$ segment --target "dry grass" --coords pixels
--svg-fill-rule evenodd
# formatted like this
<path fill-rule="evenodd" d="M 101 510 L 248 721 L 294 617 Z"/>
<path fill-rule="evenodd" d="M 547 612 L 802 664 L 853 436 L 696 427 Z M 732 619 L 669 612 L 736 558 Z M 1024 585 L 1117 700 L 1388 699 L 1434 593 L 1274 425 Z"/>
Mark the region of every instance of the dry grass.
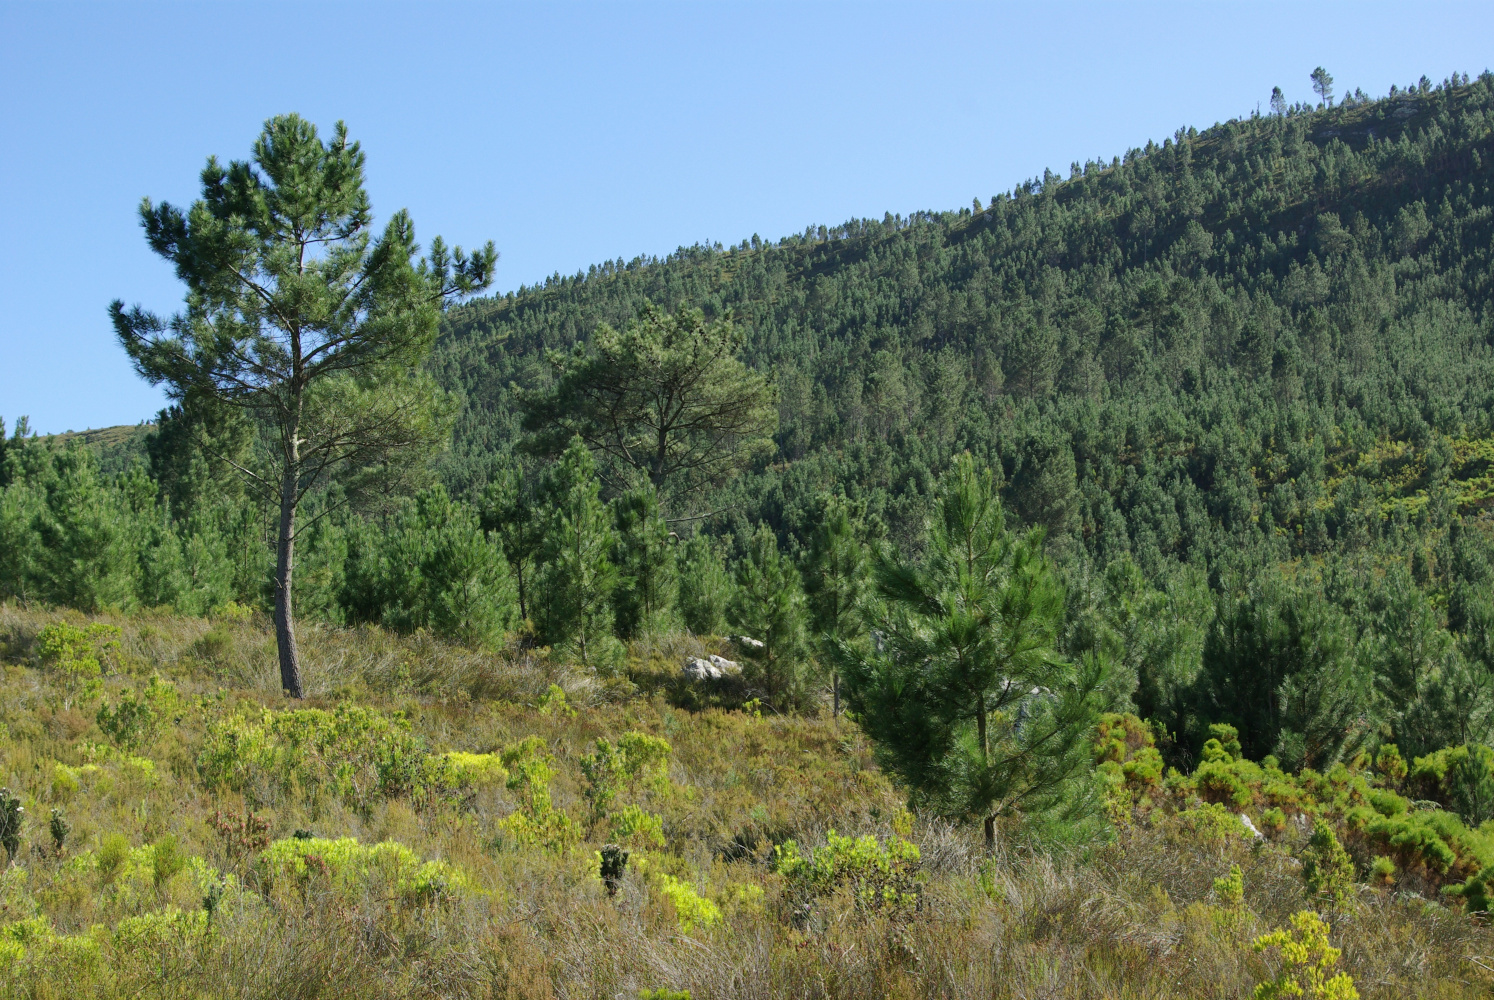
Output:
<path fill-rule="evenodd" d="M 432 751 L 490 752 L 535 734 L 555 757 L 554 805 L 583 824 L 589 808 L 579 762 L 597 740 L 637 729 L 670 741 L 669 781 L 629 798 L 662 818 L 666 845 L 646 848 L 649 873 L 630 867 L 614 897 L 603 891 L 593 853 L 608 835 L 601 826 L 567 849 L 495 847 L 516 797 L 502 787 L 484 788 L 457 802 L 383 796 L 358 809 L 326 796 L 287 795 L 262 812 L 277 839 L 298 830 L 374 843 L 392 839 L 466 872 L 471 889 L 413 902 L 377 880 L 353 889 L 315 880 L 289 888 L 258 881 L 253 857 L 234 853 L 209 822 L 216 811 L 245 812 L 242 796 L 206 790 L 195 766 L 206 725 L 230 712 L 287 708 L 277 691 L 273 642 L 265 623 L 150 617 L 124 619 L 118 670 L 105 679 L 106 700 L 158 671 L 182 692 L 180 715 L 139 753 L 156 762 L 153 778 L 111 762 L 70 791 L 54 782 L 55 764 L 83 765 L 79 744 L 103 741 L 92 714 L 32 659 L 33 637 L 55 615 L 1 607 L 0 779 L 21 795 L 29 815 L 21 854 L 0 883 L 0 925 L 41 913 L 60 937 L 98 941 L 96 954 L 34 946 L 0 977 L 0 996 L 202 998 L 633 997 L 644 988 L 688 989 L 693 998 L 1052 997 L 1243 997 L 1272 969 L 1248 942 L 1306 905 L 1295 861 L 1282 846 L 1188 844 L 1166 828 L 1135 827 L 1065 852 L 1041 847 L 1014 828 L 995 857 L 985 857 L 973 830 L 919 820 L 911 829 L 923 857 L 919 904 L 893 915 L 861 906 L 848 892 L 820 898 L 807 915 L 794 910 L 769 862 L 773 842 L 821 843 L 827 830 L 889 838 L 903 822 L 900 797 L 873 765 L 866 742 L 846 720 L 761 717 L 714 708 L 688 712 L 672 677 L 678 658 L 717 647 L 686 636 L 637 650 L 628 679 L 599 680 L 537 655 L 495 656 L 369 630 L 307 629 L 304 638 L 311 707 L 351 701 L 385 712 L 403 711 Z M 1455 910 L 1364 888 L 1357 901 L 1330 917 L 1343 964 L 1365 998 L 1486 996 L 1494 978 L 1476 959 L 1494 953 L 1490 932 Z M 197 890 L 178 877 L 130 901 L 102 882 L 87 854 L 118 833 L 135 849 L 174 835 L 182 851 L 238 878 L 217 905 L 209 931 L 163 936 L 125 948 L 116 929 L 134 913 L 202 907 Z M 655 873 L 668 872 L 722 906 L 721 925 L 683 933 Z M 1213 897 L 1213 882 L 1234 863 L 1245 872 L 1245 901 L 1236 908 Z M 64 855 L 52 853 L 45 820 L 56 805 L 73 826 Z M 576 711 L 537 709 L 551 684 L 562 685 Z"/>

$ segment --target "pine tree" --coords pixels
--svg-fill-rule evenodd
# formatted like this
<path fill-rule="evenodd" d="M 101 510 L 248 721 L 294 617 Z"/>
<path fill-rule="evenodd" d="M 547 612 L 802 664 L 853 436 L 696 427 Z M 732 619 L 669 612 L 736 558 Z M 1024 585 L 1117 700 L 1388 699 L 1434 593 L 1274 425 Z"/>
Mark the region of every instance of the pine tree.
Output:
<path fill-rule="evenodd" d="M 862 631 L 863 603 L 869 591 L 871 563 L 863 505 L 854 504 L 842 497 L 833 496 L 826 499 L 824 518 L 813 534 L 802 574 L 814 644 L 821 669 L 829 673 L 833 715 L 840 713 L 840 663 L 845 645 Z"/>
<path fill-rule="evenodd" d="M 484 490 L 480 505 L 480 522 L 483 530 L 491 533 L 499 540 L 517 588 L 520 618 L 526 620 L 533 616 L 533 586 L 537 557 L 543 544 L 546 521 L 539 512 L 518 465 L 511 461 L 498 469 Z"/>
<path fill-rule="evenodd" d="M 1333 77 L 1321 66 L 1315 69 L 1310 75 L 1314 92 L 1318 95 L 1324 107 L 1331 107 L 1333 102 Z"/>
<path fill-rule="evenodd" d="M 737 564 L 736 589 L 729 616 L 734 626 L 763 644 L 748 651 L 747 678 L 762 688 L 771 704 L 780 710 L 800 706 L 806 699 L 804 671 L 807 648 L 804 599 L 799 575 L 788 558 L 780 553 L 774 534 L 767 525 L 761 523 L 749 542 L 746 557 Z"/>
<path fill-rule="evenodd" d="M 544 540 L 540 588 L 543 594 L 536 607 L 541 637 L 548 645 L 573 647 L 584 665 L 595 667 L 607 663 L 615 642 L 611 636 L 613 595 L 618 575 L 610 556 L 616 541 L 611 517 L 599 498 L 600 486 L 594 461 L 584 441 L 576 436 L 552 470 L 548 491 L 553 510 Z"/>
<path fill-rule="evenodd" d="M 914 802 L 947 816 L 982 820 L 988 849 L 994 846 L 996 820 L 1012 812 L 1042 810 L 1062 800 L 1070 781 L 1089 766 L 1087 741 L 1097 713 L 1095 692 L 1101 680 L 1098 660 L 1077 666 L 1058 657 L 1055 646 L 1064 611 L 1064 591 L 1042 550 L 1041 530 L 1019 536 L 1007 530 L 990 470 L 978 470 L 968 454 L 961 456 L 942 482 L 928 530 L 928 554 L 921 564 L 881 560 L 877 568 L 877 587 L 883 599 L 873 623 L 879 639 L 870 656 L 848 665 L 846 683 L 851 708 L 874 743 L 880 762 L 910 788 Z"/>
<path fill-rule="evenodd" d="M 614 595 L 617 635 L 624 639 L 651 636 L 666 630 L 673 623 L 679 587 L 678 571 L 670 532 L 660 512 L 656 494 L 651 487 L 627 491 L 612 502 L 617 536 L 614 559 L 619 575 L 619 583 Z"/>
<path fill-rule="evenodd" d="M 1282 91 L 1280 87 L 1273 87 L 1270 102 L 1271 113 L 1279 118 L 1286 114 L 1287 108 L 1286 102 Z"/>
<path fill-rule="evenodd" d="M 202 197 L 187 210 L 144 200 L 139 211 L 151 249 L 173 264 L 188 288 L 186 309 L 168 322 L 116 300 L 110 308 L 117 334 L 141 377 L 164 386 L 176 403 L 205 400 L 250 412 L 270 431 L 272 458 L 265 467 L 238 466 L 249 483 L 278 508 L 274 609 L 282 688 L 295 698 L 303 694 L 292 595 L 298 511 L 306 497 L 336 473 L 349 500 L 367 490 L 390 491 L 447 435 L 443 398 L 421 365 L 435 338 L 439 310 L 447 299 L 486 288 L 497 255 L 490 245 L 470 257 L 434 239 L 428 258 L 416 263 L 417 247 L 409 214 L 395 212 L 379 239 L 370 238 L 371 211 L 363 183 L 364 154 L 339 121 L 330 142 L 323 144 L 314 126 L 294 114 L 268 120 L 249 161 L 224 166 L 211 157 L 202 174 Z"/>
<path fill-rule="evenodd" d="M 36 539 L 36 587 L 39 597 L 88 612 L 135 603 L 138 550 L 136 526 L 122 495 L 99 480 L 95 456 L 87 446 L 75 442 L 53 456 L 52 465 L 42 484 L 42 499 L 32 524 Z"/>
<path fill-rule="evenodd" d="M 523 395 L 525 430 L 532 434 L 526 445 L 533 451 L 553 454 L 577 434 L 604 459 L 610 484 L 619 489 L 645 477 L 670 509 L 687 497 L 732 475 L 758 454 L 771 450 L 776 413 L 773 388 L 763 375 L 747 367 L 738 357 L 744 338 L 728 316 L 708 320 L 701 310 L 683 310 L 672 316 L 649 304 L 620 332 L 604 324 L 595 333 L 590 348 L 578 343 L 571 353 L 550 352 L 548 359 L 558 376 L 552 391 Z"/>
<path fill-rule="evenodd" d="M 721 635 L 726 629 L 726 613 L 732 599 L 734 583 L 716 542 L 704 533 L 696 533 L 685 545 L 680 563 L 679 604 L 681 618 L 686 628 L 696 635 Z"/>

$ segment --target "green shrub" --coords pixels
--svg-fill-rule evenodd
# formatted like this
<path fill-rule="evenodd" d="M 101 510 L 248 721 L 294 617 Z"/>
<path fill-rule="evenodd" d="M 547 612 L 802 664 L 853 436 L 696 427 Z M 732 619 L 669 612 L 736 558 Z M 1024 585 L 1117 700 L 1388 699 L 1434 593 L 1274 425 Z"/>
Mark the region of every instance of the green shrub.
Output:
<path fill-rule="evenodd" d="M 153 881 L 157 889 L 168 882 L 187 866 L 187 858 L 182 852 L 175 836 L 168 834 L 156 842 L 151 849 L 151 868 Z"/>
<path fill-rule="evenodd" d="M 131 851 L 128 839 L 122 834 L 116 832 L 105 835 L 94 857 L 94 863 L 101 880 L 106 883 L 112 882 L 118 875 L 130 857 Z"/>
<path fill-rule="evenodd" d="M 178 698 L 175 686 L 154 675 L 143 692 L 126 691 L 115 706 L 101 705 L 96 716 L 96 723 L 117 749 L 127 753 L 135 752 L 155 740 L 163 719 L 176 709 Z"/>
<path fill-rule="evenodd" d="M 119 627 L 102 623 L 93 623 L 83 627 L 60 621 L 50 623 L 41 629 L 37 638 L 38 653 L 43 666 L 56 670 L 66 678 L 70 686 L 99 677 L 105 664 L 110 662 L 117 656 L 121 631 Z"/>
<path fill-rule="evenodd" d="M 667 741 L 631 730 L 623 735 L 615 746 L 604 738 L 597 738 L 594 752 L 583 757 L 579 764 L 587 783 L 585 794 L 591 804 L 593 824 L 606 818 L 612 802 L 620 792 L 633 790 L 645 784 L 660 788 L 667 779 L 665 768 L 672 749 Z"/>
<path fill-rule="evenodd" d="M 901 909 L 916 903 L 919 891 L 920 854 L 917 846 L 899 837 L 893 837 L 885 845 L 869 834 L 856 839 L 841 836 L 830 830 L 824 847 L 804 853 L 792 839 L 774 848 L 774 868 L 784 877 L 790 893 L 804 903 L 846 887 L 850 889 L 859 907 L 870 909 Z"/>
<path fill-rule="evenodd" d="M 1173 842 L 1185 842 L 1214 848 L 1223 847 L 1232 840 L 1242 840 L 1250 835 L 1237 815 L 1219 803 L 1208 803 L 1199 807 L 1180 811 L 1173 817 L 1168 833 Z"/>
<path fill-rule="evenodd" d="M 555 774 L 553 757 L 543 739 L 537 736 L 531 736 L 502 750 L 501 761 L 509 773 L 505 787 L 517 794 L 519 808 L 499 822 L 500 836 L 515 847 L 540 846 L 550 850 L 560 850 L 581 839 L 581 830 L 566 814 L 553 808 L 549 785 Z"/>
<path fill-rule="evenodd" d="M 1233 864 L 1227 875 L 1214 879 L 1213 884 L 1213 891 L 1221 903 L 1228 906 L 1237 906 L 1243 902 L 1244 882 L 1242 870 L 1238 864 Z"/>
<path fill-rule="evenodd" d="M 637 805 L 630 804 L 611 817 L 610 826 L 613 838 L 619 841 L 629 842 L 656 847 L 663 847 L 665 843 L 662 827 L 662 819 L 658 816 L 647 812 Z"/>
<path fill-rule="evenodd" d="M 1380 747 L 1376 754 L 1374 764 L 1375 770 L 1382 779 L 1392 785 L 1398 786 L 1407 776 L 1407 767 L 1396 745 L 1392 744 L 1385 744 Z"/>
<path fill-rule="evenodd" d="M 427 901 L 446 894 L 470 889 L 470 883 L 460 870 L 442 861 L 423 861 L 406 846 L 393 840 L 367 846 L 350 837 L 336 839 L 292 837 L 272 842 L 258 859 L 258 870 L 265 884 L 272 886 L 304 886 L 318 878 L 323 878 L 338 891 L 349 893 L 369 887 L 390 886 L 406 901 Z"/>
<path fill-rule="evenodd" d="M 1358 1000 L 1359 995 L 1350 976 L 1345 972 L 1331 973 L 1342 952 L 1328 944 L 1329 926 L 1313 911 L 1301 911 L 1291 916 L 1291 930 L 1280 929 L 1254 939 L 1252 946 L 1256 952 L 1279 948 L 1282 961 L 1276 976 L 1270 981 L 1259 984 L 1253 993 L 1253 1000 L 1279 1000 L 1283 998 L 1300 998 L 1304 1000 Z"/>
<path fill-rule="evenodd" d="M 718 906 L 709 899 L 701 896 L 689 885 L 668 874 L 661 873 L 655 876 L 658 891 L 673 904 L 680 931 L 690 933 L 698 927 L 708 929 L 722 923 L 722 915 Z"/>
<path fill-rule="evenodd" d="M 1470 825 L 1477 825 L 1494 817 L 1494 748 L 1474 744 L 1446 748 L 1415 760 L 1407 779 L 1408 786 L 1420 798 L 1435 801 L 1447 809 L 1458 814 Z"/>
<path fill-rule="evenodd" d="M 239 714 L 210 722 L 196 764 L 204 785 L 211 789 L 226 788 L 242 793 L 256 805 L 276 796 L 304 792 L 314 798 L 323 795 L 336 796 L 356 808 L 367 808 L 375 798 L 404 795 L 426 786 L 427 756 L 424 741 L 411 732 L 408 720 L 359 707 L 340 704 L 333 712 L 311 709 L 263 713 L 257 722 Z"/>

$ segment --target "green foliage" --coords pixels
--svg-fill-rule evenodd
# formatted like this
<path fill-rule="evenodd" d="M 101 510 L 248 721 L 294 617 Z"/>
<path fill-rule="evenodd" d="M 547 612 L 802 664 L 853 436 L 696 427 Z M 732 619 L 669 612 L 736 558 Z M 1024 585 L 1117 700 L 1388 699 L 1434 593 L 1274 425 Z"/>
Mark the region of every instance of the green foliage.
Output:
<path fill-rule="evenodd" d="M 603 738 L 597 738 L 594 752 L 581 758 L 580 768 L 587 782 L 586 796 L 591 804 L 593 822 L 599 822 L 606 818 L 613 802 L 619 793 L 636 790 L 639 785 L 662 786 L 667 780 L 666 769 L 671 747 L 666 740 L 631 730 L 620 737 L 616 745 Z"/>
<path fill-rule="evenodd" d="M 895 836 L 884 844 L 871 835 L 855 838 L 840 836 L 830 829 L 823 848 L 802 852 L 795 841 L 786 841 L 774 848 L 774 867 L 785 880 L 798 905 L 806 906 L 814 900 L 843 888 L 849 891 L 861 909 L 899 911 L 909 909 L 917 903 L 920 885 L 919 872 L 920 853 L 916 845 Z"/>
<path fill-rule="evenodd" d="M 809 622 L 821 670 L 829 673 L 834 701 L 834 713 L 839 714 L 840 691 L 839 676 L 847 645 L 859 638 L 864 617 L 864 604 L 870 594 L 872 562 L 869 541 L 870 532 L 864 521 L 864 505 L 853 505 L 840 496 L 827 498 L 823 520 L 812 536 L 809 549 L 802 569 Z"/>
<path fill-rule="evenodd" d="M 1252 995 L 1255 1000 L 1276 1000 L 1289 997 L 1299 997 L 1303 1000 L 1358 1000 L 1359 995 L 1348 973 L 1334 971 L 1342 952 L 1328 944 L 1329 925 L 1311 910 L 1304 910 L 1291 915 L 1291 929 L 1280 929 L 1256 938 L 1251 944 L 1256 953 L 1278 948 L 1282 964 L 1274 979 L 1257 985 Z"/>
<path fill-rule="evenodd" d="M 1476 826 L 1494 817 L 1494 749 L 1480 744 L 1445 748 L 1415 760 L 1407 778 L 1407 784 L 1419 798 L 1433 800 L 1456 813 L 1470 826 Z"/>
<path fill-rule="evenodd" d="M 441 861 L 423 861 L 406 846 L 395 841 L 365 845 L 350 837 L 334 839 L 292 837 L 272 842 L 257 861 L 257 872 L 272 886 L 288 885 L 300 888 L 321 879 L 339 892 L 347 895 L 387 886 L 404 898 L 414 901 L 428 901 L 469 889 L 469 881 L 461 870 Z"/>
<path fill-rule="evenodd" d="M 1320 819 L 1315 822 L 1310 840 L 1302 855 L 1302 875 L 1310 896 L 1329 900 L 1335 905 L 1343 905 L 1352 895 L 1354 880 L 1353 864 L 1330 825 Z"/>
<path fill-rule="evenodd" d="M 680 561 L 679 600 L 680 616 L 686 628 L 696 635 L 722 635 L 726 630 L 726 616 L 733 597 L 734 584 L 717 543 L 709 536 L 697 532 L 686 544 Z"/>
<path fill-rule="evenodd" d="M 524 428 L 535 436 L 528 443 L 536 451 L 558 454 L 577 435 L 604 460 L 602 471 L 616 484 L 642 477 L 672 505 L 725 478 L 772 445 L 768 438 L 774 428 L 773 391 L 765 378 L 737 360 L 744 338 L 727 315 L 708 320 L 702 311 L 686 309 L 672 315 L 646 303 L 620 333 L 603 324 L 594 334 L 589 348 L 578 342 L 570 353 L 550 352 L 546 357 L 558 376 L 551 391 L 526 395 Z"/>
<path fill-rule="evenodd" d="M 94 623 L 81 627 L 59 620 L 45 626 L 37 636 L 38 655 L 43 665 L 59 672 L 67 679 L 70 686 L 98 678 L 102 672 L 104 664 L 109 662 L 117 655 L 120 632 L 119 627 L 103 623 Z"/>
<path fill-rule="evenodd" d="M 551 684 L 538 701 L 537 708 L 539 714 L 546 716 L 557 716 L 567 718 L 573 718 L 577 715 L 577 711 L 569 702 L 565 691 L 559 684 Z"/>
<path fill-rule="evenodd" d="M 1041 548 L 1041 530 L 1020 534 L 1008 530 L 990 471 L 979 469 L 967 454 L 943 480 L 928 527 L 928 551 L 922 564 L 883 561 L 877 583 L 886 603 L 873 620 L 881 648 L 846 671 L 851 707 L 875 744 L 879 761 L 909 787 L 915 802 L 945 815 L 984 820 L 988 845 L 993 845 L 995 819 L 1018 811 L 1040 812 L 1057 804 L 1089 764 L 1086 745 L 1098 713 L 1093 695 L 1103 673 L 1097 658 L 1078 666 L 1062 660 L 1054 647 L 1063 620 L 1064 590 Z"/>
<path fill-rule="evenodd" d="M 763 644 L 748 648 L 745 676 L 779 711 L 803 705 L 807 696 L 805 687 L 808 647 L 804 601 L 800 578 L 791 561 L 780 552 L 775 537 L 767 525 L 760 525 L 749 541 L 746 557 L 737 564 L 736 585 L 728 615 L 735 627 Z"/>
<path fill-rule="evenodd" d="M 367 523 L 354 528 L 350 539 L 341 602 L 351 620 L 375 622 L 405 633 L 424 628 L 444 637 L 470 644 L 499 644 L 516 621 L 517 599 L 514 584 L 501 544 L 483 532 L 476 509 L 451 499 L 443 486 L 434 486 L 419 493 L 412 504 L 381 528 Z"/>
<path fill-rule="evenodd" d="M 609 666 L 619 652 L 612 634 L 612 599 L 618 575 L 611 557 L 616 538 L 611 520 L 599 498 L 600 488 L 591 454 L 580 438 L 575 437 L 552 470 L 548 491 L 553 504 L 543 546 L 536 619 L 542 639 L 551 646 L 572 648 L 583 665 L 595 668 Z"/>
<path fill-rule="evenodd" d="M 657 890 L 673 907 L 681 933 L 689 934 L 699 929 L 707 930 L 721 924 L 723 918 L 720 909 L 715 902 L 698 894 L 692 886 L 666 873 L 660 872 L 654 878 Z"/>
<path fill-rule="evenodd" d="M 635 489 L 622 494 L 613 503 L 616 537 L 613 560 L 618 568 L 618 586 L 613 595 L 616 634 L 623 639 L 655 636 L 667 631 L 674 621 L 679 589 L 678 571 L 670 531 L 660 512 L 656 493 L 651 489 Z"/>
<path fill-rule="evenodd" d="M 281 797 L 297 793 L 338 798 L 357 808 L 367 808 L 375 798 L 406 795 L 424 789 L 435 779 L 440 785 L 465 773 L 445 758 L 429 764 L 423 740 L 411 732 L 408 720 L 344 703 L 331 712 L 318 709 L 263 713 L 255 720 L 240 714 L 214 719 L 208 726 L 195 764 L 202 781 L 209 788 L 224 788 L 239 792 L 255 804 L 270 803 Z"/>
<path fill-rule="evenodd" d="M 134 753 L 154 741 L 165 718 L 176 710 L 178 698 L 175 686 L 160 679 L 159 675 L 154 675 L 143 691 L 126 690 L 114 706 L 102 704 L 96 716 L 96 721 L 100 729 L 121 752 Z"/>
<path fill-rule="evenodd" d="M 510 773 L 505 785 L 518 798 L 518 808 L 499 823 L 501 839 L 517 848 L 537 846 L 554 851 L 562 850 L 581 838 L 582 832 L 570 817 L 553 806 L 549 784 L 555 776 L 555 759 L 540 736 L 530 736 L 519 742 L 504 748 L 501 754 L 502 765 Z"/>
<path fill-rule="evenodd" d="M 1342 612 L 1309 587 L 1292 587 L 1268 577 L 1252 584 L 1242 596 L 1222 598 L 1217 617 L 1204 646 L 1199 711 L 1205 717 L 1228 719 L 1237 729 L 1244 754 L 1256 760 L 1270 752 L 1292 767 L 1322 767 L 1335 762 L 1354 739 L 1369 706 L 1369 683 L 1352 651 L 1348 623 Z"/>
<path fill-rule="evenodd" d="M 533 614 L 534 585 L 538 559 L 543 542 L 547 520 L 531 491 L 527 489 L 521 470 L 513 464 L 505 464 L 499 468 L 484 489 L 480 503 L 480 526 L 486 532 L 491 532 L 501 545 L 516 584 L 521 619 L 530 619 Z"/>
<path fill-rule="evenodd" d="M 1244 883 L 1243 872 L 1238 864 L 1234 864 L 1227 875 L 1214 879 L 1213 884 L 1214 893 L 1221 903 L 1228 906 L 1238 906 L 1242 904 L 1244 896 Z"/>

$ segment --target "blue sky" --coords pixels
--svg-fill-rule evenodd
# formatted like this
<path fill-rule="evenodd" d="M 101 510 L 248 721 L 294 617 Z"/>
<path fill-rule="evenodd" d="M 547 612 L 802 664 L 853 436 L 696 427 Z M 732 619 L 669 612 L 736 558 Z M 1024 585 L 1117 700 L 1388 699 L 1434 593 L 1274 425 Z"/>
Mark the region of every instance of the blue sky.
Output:
<path fill-rule="evenodd" d="M 170 313 L 182 295 L 169 267 L 147 251 L 135 212 L 141 196 L 190 203 L 206 155 L 243 159 L 264 118 L 295 110 L 326 128 L 341 117 L 368 153 L 368 183 L 377 215 L 408 207 L 421 235 L 471 245 L 493 238 L 502 253 L 495 286 L 502 291 L 606 259 L 663 253 L 696 241 L 773 237 L 853 217 L 959 207 L 1076 160 L 1112 156 L 1188 125 L 1204 126 L 1263 107 L 1275 84 L 1293 101 L 1311 99 L 1308 72 L 1321 63 L 1344 89 L 1370 92 L 1494 65 L 1494 3 L 1188 4 L 731 3 L 465 4 L 446 3 L 0 3 L 0 220 L 0 417 L 27 415 L 42 433 L 137 422 L 152 416 L 164 399 L 132 373 L 106 319 L 114 297 Z"/>

